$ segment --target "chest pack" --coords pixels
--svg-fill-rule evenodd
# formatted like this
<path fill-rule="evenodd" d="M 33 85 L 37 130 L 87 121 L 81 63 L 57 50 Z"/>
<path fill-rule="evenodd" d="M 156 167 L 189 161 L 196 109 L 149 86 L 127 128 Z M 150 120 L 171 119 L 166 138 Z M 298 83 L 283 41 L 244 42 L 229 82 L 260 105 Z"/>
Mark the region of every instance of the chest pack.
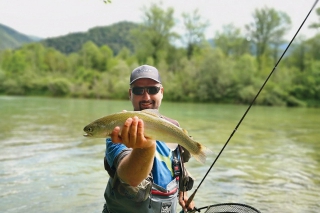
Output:
<path fill-rule="evenodd" d="M 178 145 L 178 147 L 173 151 L 172 152 L 172 167 L 175 179 L 179 182 L 179 190 L 184 191 L 188 191 L 192 189 L 194 181 L 192 177 L 189 174 L 184 165 L 184 162 L 188 162 L 190 154 L 189 153 L 185 154 L 183 153 L 187 152 L 182 146 Z M 112 169 L 106 159 L 105 157 L 104 160 L 104 167 L 105 169 L 108 173 L 111 178 L 115 178 L 116 172 L 114 169 Z M 156 192 L 158 191 L 156 190 L 151 190 L 152 195 L 153 194 L 160 194 L 165 195 L 169 193 Z M 150 172 L 148 179 L 150 179 L 152 183 L 152 174 Z M 174 193 L 173 192 L 172 190 L 169 194 L 170 194 Z M 184 157 L 187 156 L 187 159 Z"/>
<path fill-rule="evenodd" d="M 106 159 L 104 161 L 105 168 L 110 176 L 105 192 L 105 198 L 106 202 L 105 206 L 104 213 L 155 213 L 153 212 L 169 213 L 176 212 L 178 204 L 178 199 L 177 199 L 179 191 L 187 191 L 191 189 L 193 185 L 193 179 L 185 175 L 187 172 L 182 162 L 183 160 L 180 153 L 183 148 L 179 146 L 172 152 L 172 170 L 174 174 L 174 179 L 164 188 L 158 185 L 153 182 L 152 173 L 150 172 L 149 176 L 140 183 L 137 187 L 133 187 L 121 181 L 114 169 L 110 167 Z"/>

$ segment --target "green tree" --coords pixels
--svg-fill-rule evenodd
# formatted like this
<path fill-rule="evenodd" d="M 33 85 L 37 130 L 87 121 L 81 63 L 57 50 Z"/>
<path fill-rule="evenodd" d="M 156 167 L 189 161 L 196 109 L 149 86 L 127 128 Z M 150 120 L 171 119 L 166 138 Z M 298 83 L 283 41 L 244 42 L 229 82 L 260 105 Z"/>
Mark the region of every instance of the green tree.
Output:
<path fill-rule="evenodd" d="M 290 18 L 286 13 L 278 11 L 272 8 L 265 7 L 261 9 L 256 9 L 253 14 L 253 22 L 245 26 L 249 37 L 254 45 L 255 53 L 258 63 L 258 69 L 261 70 L 263 61 L 262 57 L 267 54 L 270 44 L 273 49 L 273 59 L 277 58 L 278 50 L 279 46 L 283 43 L 283 37 L 287 33 L 291 26 L 291 22 Z"/>
<path fill-rule="evenodd" d="M 235 61 L 235 65 L 234 65 L 232 74 L 229 78 L 233 78 L 234 85 L 233 86 L 236 92 L 236 94 L 234 98 L 236 103 L 248 104 L 252 101 L 258 90 L 260 85 L 257 84 L 260 83 L 259 78 L 258 80 L 256 72 L 257 70 L 256 62 L 255 58 L 251 55 L 247 54 L 243 54 Z"/>
<path fill-rule="evenodd" d="M 304 100 L 310 101 L 311 100 L 320 100 L 315 98 L 315 97 L 319 97 L 318 92 L 319 94 L 320 72 L 316 69 L 319 69 L 319 67 L 320 63 L 316 63 L 317 65 L 318 66 L 314 66 L 302 73 L 300 72 L 296 75 L 294 76 L 293 81 L 292 88 L 291 86 L 290 92 L 293 96 L 299 99 Z"/>
<path fill-rule="evenodd" d="M 18 50 L 23 52 L 27 62 L 28 62 L 28 67 L 38 73 L 39 73 L 42 71 L 47 69 L 47 67 L 45 63 L 44 62 L 44 57 L 46 50 L 44 46 L 40 43 L 33 43 L 22 46 L 22 48 Z"/>
<path fill-rule="evenodd" d="M 165 10 L 155 4 L 151 4 L 150 8 L 144 8 L 144 15 L 143 22 L 139 29 L 135 29 L 132 31 L 133 35 L 133 42 L 135 46 L 135 52 L 137 56 L 139 63 L 145 63 L 148 61 L 148 57 L 151 57 L 155 65 L 165 58 L 168 53 L 168 49 L 170 45 L 170 41 L 172 44 L 178 36 L 174 31 L 173 33 L 173 27 L 175 26 L 174 13 L 174 8 L 169 8 Z"/>
<path fill-rule="evenodd" d="M 64 78 L 55 78 L 57 79 L 52 79 L 48 84 L 48 88 L 51 95 L 56 96 L 64 96 L 69 94 L 70 92 L 71 84 L 68 79 Z"/>
<path fill-rule="evenodd" d="M 308 26 L 310 27 L 308 28 L 312 28 L 317 30 L 320 29 L 320 7 L 316 9 L 316 13 L 318 17 L 319 21 L 318 19 L 318 22 L 315 22 Z"/>
<path fill-rule="evenodd" d="M 205 40 L 205 31 L 209 25 L 209 21 L 205 20 L 202 20 L 202 18 L 197 9 L 195 10 L 194 10 L 192 14 L 183 13 L 182 16 L 183 18 L 184 28 L 186 32 L 184 36 L 182 37 L 183 43 L 185 43 L 187 50 L 187 56 L 189 60 L 192 56 L 193 56 L 194 52 L 198 50 L 201 46 L 201 45 Z"/>
<path fill-rule="evenodd" d="M 44 56 L 43 61 L 45 65 L 47 71 L 51 73 L 58 73 L 56 72 L 62 73 L 66 73 L 68 70 L 68 64 L 67 57 L 58 51 L 53 48 L 47 48 L 45 52 L 43 58 Z M 42 72 L 44 71 L 43 69 Z"/>
<path fill-rule="evenodd" d="M 233 79 L 231 78 L 233 63 L 233 61 L 227 59 L 220 49 L 213 49 L 205 55 L 203 61 L 199 65 L 198 87 L 196 96 L 199 101 L 210 102 L 208 101 L 222 102 L 228 99 L 232 95 L 233 85 Z"/>
<path fill-rule="evenodd" d="M 17 51 L 7 50 L 5 51 L 4 52 L 2 58 L 3 58 L 2 61 L 1 68 L 7 73 L 8 77 L 14 77 L 18 75 L 23 73 L 24 70 L 28 67 L 28 63 L 27 59 L 22 51 L 16 50 Z"/>
<path fill-rule="evenodd" d="M 105 69 L 105 64 L 104 57 L 99 48 L 99 47 L 92 42 L 91 41 L 87 41 L 82 47 L 79 54 L 80 54 L 80 60 L 79 62 L 84 68 L 89 69 L 93 69 L 97 70 L 102 71 Z"/>
<path fill-rule="evenodd" d="M 117 62 L 117 61 L 114 57 L 112 49 L 108 46 L 107 45 L 103 45 L 100 49 L 101 55 L 102 53 L 102 58 L 100 60 L 98 70 L 104 71 L 105 70 L 107 71 L 111 69 Z"/>
<path fill-rule="evenodd" d="M 249 43 L 249 42 L 242 34 L 241 36 L 241 31 L 238 27 L 237 29 L 233 24 L 230 24 L 223 26 L 223 30 L 221 33 L 219 32 L 215 35 L 214 42 L 215 47 L 220 48 L 225 55 L 229 57 L 231 56 L 234 57 L 238 57 L 246 53 L 249 53 L 250 48 Z"/>
<path fill-rule="evenodd" d="M 308 48 L 309 60 L 320 60 L 320 34 L 317 34 L 317 35 L 311 38 L 306 41 Z"/>
<path fill-rule="evenodd" d="M 135 54 L 134 56 L 129 49 L 125 47 L 123 48 L 122 48 L 116 57 L 118 59 L 126 61 L 127 64 L 129 65 L 133 64 L 136 60 Z"/>
<path fill-rule="evenodd" d="M 288 65 L 291 66 L 295 67 L 301 72 L 305 71 L 308 61 L 308 57 L 310 48 L 308 44 L 305 39 L 306 38 L 300 37 L 298 37 L 295 42 L 291 47 L 291 53 L 289 58 L 285 59 Z"/>

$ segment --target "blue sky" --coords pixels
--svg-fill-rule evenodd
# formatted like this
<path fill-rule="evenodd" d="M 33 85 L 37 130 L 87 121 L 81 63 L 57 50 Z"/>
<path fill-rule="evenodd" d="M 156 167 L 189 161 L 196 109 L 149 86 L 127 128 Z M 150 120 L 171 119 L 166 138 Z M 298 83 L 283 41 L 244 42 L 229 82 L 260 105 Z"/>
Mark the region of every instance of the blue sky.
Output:
<path fill-rule="evenodd" d="M 206 32 L 206 38 L 212 38 L 216 32 L 222 30 L 222 26 L 231 23 L 240 28 L 252 21 L 252 14 L 254 9 L 266 6 L 281 11 L 285 12 L 291 17 L 293 25 L 292 29 L 286 36 L 288 39 L 292 37 L 315 1 L 313 0 L 192 0 L 161 0 L 112 0 L 112 4 L 104 4 L 102 0 L 0 0 L 0 23 L 11 27 L 20 32 L 28 35 L 32 35 L 44 38 L 64 35 L 69 33 L 86 31 L 91 28 L 98 26 L 105 26 L 125 20 L 136 22 L 141 22 L 143 13 L 141 8 L 150 6 L 150 3 L 158 3 L 162 2 L 163 8 L 173 7 L 175 10 L 175 17 L 181 20 L 181 14 L 184 12 L 190 13 L 197 8 L 204 19 L 210 21 L 210 26 Z M 316 32 L 307 28 L 310 23 L 319 21 L 314 11 L 299 34 L 308 37 L 313 36 Z M 320 7 L 319 3 L 316 7 Z"/>

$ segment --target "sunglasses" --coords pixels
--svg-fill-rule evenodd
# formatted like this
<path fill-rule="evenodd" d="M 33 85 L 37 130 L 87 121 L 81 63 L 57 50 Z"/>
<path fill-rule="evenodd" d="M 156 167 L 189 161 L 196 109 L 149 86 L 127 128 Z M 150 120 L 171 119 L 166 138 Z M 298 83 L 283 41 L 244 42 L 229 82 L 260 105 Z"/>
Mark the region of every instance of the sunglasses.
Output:
<path fill-rule="evenodd" d="M 149 95 L 153 95 L 157 94 L 160 90 L 160 87 L 154 86 L 151 86 L 147 87 L 134 87 L 131 89 L 133 94 L 138 95 L 143 95 L 145 92 L 146 90 Z"/>

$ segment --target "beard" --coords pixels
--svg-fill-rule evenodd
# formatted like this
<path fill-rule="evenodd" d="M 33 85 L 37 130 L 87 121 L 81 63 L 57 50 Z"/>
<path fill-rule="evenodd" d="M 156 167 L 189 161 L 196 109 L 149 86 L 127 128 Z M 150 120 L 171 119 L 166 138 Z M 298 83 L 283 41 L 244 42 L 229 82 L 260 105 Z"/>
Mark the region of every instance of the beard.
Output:
<path fill-rule="evenodd" d="M 147 101 L 141 101 L 139 102 L 139 106 L 140 110 L 149 109 L 155 109 L 155 101 L 153 100 L 149 100 Z"/>

